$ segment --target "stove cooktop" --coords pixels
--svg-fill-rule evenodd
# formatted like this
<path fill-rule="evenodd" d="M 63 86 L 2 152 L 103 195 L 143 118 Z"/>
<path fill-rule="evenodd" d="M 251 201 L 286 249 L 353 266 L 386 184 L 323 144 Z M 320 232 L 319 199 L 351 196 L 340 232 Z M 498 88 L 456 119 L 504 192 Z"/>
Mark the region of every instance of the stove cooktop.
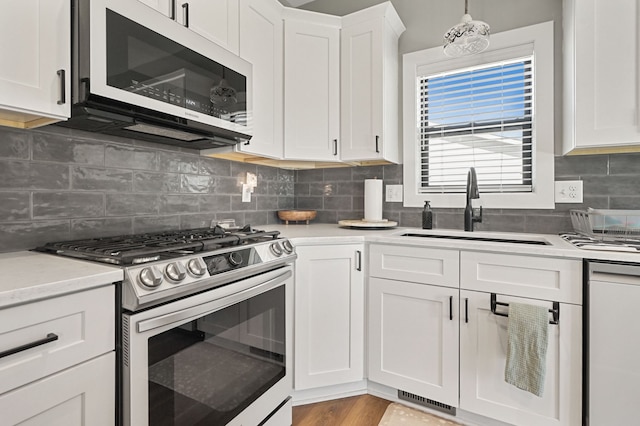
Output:
<path fill-rule="evenodd" d="M 279 231 L 256 230 L 249 225 L 242 228 L 225 229 L 217 225 L 213 227 L 88 239 L 48 243 L 34 250 L 51 254 L 116 265 L 124 269 L 124 279 L 122 283 L 122 307 L 127 310 L 135 311 L 203 291 L 220 287 L 254 276 L 276 270 L 293 262 L 297 257 L 293 246 L 289 240 L 279 237 Z"/>
<path fill-rule="evenodd" d="M 250 225 L 231 231 L 217 225 L 212 228 L 202 228 L 127 235 L 46 243 L 46 244 L 35 249 L 37 251 L 122 266 L 136 265 L 161 260 L 166 260 L 202 252 L 217 250 L 227 247 L 252 244 L 277 239 L 280 231 L 266 231 L 253 229 Z"/>

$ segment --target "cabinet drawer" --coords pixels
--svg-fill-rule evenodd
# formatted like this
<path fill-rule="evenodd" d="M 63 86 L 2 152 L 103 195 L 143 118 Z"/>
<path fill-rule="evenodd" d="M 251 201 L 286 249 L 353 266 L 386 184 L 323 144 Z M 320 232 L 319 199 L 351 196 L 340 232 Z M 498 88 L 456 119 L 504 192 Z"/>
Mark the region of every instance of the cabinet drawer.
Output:
<path fill-rule="evenodd" d="M 419 247 L 393 246 L 370 244 L 369 266 L 370 276 L 384 278 L 450 287 L 459 287 L 459 252 L 455 250 L 447 250 Z"/>
<path fill-rule="evenodd" d="M 3 425 L 85 426 L 114 426 L 115 420 L 115 353 L 111 352 L 90 361 L 55 374 L 0 396 L 0 409 Z"/>
<path fill-rule="evenodd" d="M 115 346 L 115 325 L 114 310 L 115 304 L 114 285 L 99 288 L 0 310 L 0 353 L 34 343 L 42 343 L 35 346 L 0 358 L 0 394 L 10 390 L 113 350 Z M 56 341 L 42 342 L 47 336 L 57 337 Z"/>
<path fill-rule="evenodd" d="M 582 304 L 582 261 L 574 260 L 477 252 L 464 252 L 460 253 L 461 270 L 460 277 L 460 288 L 489 292 L 569 303 Z"/>

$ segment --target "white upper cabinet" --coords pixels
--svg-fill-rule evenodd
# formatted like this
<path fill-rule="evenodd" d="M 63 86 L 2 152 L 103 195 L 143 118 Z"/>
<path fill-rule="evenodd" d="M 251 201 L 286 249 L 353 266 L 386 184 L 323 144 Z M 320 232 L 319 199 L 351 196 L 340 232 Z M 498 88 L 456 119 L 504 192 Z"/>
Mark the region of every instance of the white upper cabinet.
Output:
<path fill-rule="evenodd" d="M 175 19 L 176 13 L 176 0 L 138 0 L 141 2 L 153 8 L 162 13 L 166 16 L 172 18 L 170 19 Z"/>
<path fill-rule="evenodd" d="M 346 161 L 358 161 L 383 160 L 397 163 L 399 159 L 398 112 L 398 40 L 405 28 L 397 13 L 389 1 L 343 17 L 342 23 L 341 46 L 341 160 Z"/>
<path fill-rule="evenodd" d="M 157 10 L 178 23 L 189 28 L 195 32 L 236 54 L 239 53 L 239 0 L 163 0 L 138 0 Z"/>
<path fill-rule="evenodd" d="M 564 53 L 564 138 L 563 153 L 575 152 L 594 153 L 634 151 L 640 150 L 640 76 L 638 68 L 639 46 L 638 32 L 640 28 L 638 20 L 639 6 L 636 0 L 563 0 Z"/>
<path fill-rule="evenodd" d="M 289 160 L 330 161 L 339 161 L 338 151 L 340 128 L 339 124 L 340 98 L 340 18 L 333 16 L 287 8 L 285 16 L 284 47 L 284 135 L 285 157 Z"/>
<path fill-rule="evenodd" d="M 189 0 L 187 1 L 181 0 L 177 2 L 176 21 L 219 45 L 236 54 L 239 54 L 239 0 Z"/>
<path fill-rule="evenodd" d="M 237 145 L 236 149 L 241 152 L 259 155 L 278 159 L 283 157 L 283 12 L 284 8 L 277 0 L 240 0 L 240 57 L 253 64 L 253 116 L 251 120 L 253 131 L 253 136 L 249 142 Z"/>
<path fill-rule="evenodd" d="M 24 128 L 31 128 L 66 119 L 70 116 L 70 4 L 68 0 L 21 0 L 0 14 L 0 83 L 0 125 Z"/>

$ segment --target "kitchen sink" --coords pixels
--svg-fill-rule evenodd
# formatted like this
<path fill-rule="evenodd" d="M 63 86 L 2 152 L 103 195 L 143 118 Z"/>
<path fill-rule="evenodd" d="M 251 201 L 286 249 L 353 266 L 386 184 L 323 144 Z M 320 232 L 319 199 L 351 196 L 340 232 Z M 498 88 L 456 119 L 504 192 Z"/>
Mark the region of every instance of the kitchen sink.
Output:
<path fill-rule="evenodd" d="M 423 233 L 405 233 L 400 235 L 400 236 L 428 238 L 447 239 L 455 240 L 474 241 L 485 242 L 508 243 L 535 245 L 551 245 L 548 241 L 541 239 L 522 239 L 501 237 L 497 237 L 462 235 L 438 234 Z"/>

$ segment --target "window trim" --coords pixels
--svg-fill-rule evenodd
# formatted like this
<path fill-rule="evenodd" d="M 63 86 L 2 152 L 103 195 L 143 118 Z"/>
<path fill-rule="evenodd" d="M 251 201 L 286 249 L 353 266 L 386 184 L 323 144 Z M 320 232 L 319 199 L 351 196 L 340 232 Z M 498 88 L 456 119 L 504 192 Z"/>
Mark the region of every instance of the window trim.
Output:
<path fill-rule="evenodd" d="M 427 49 L 403 55 L 403 111 L 404 207 L 421 207 L 428 199 L 433 207 L 450 208 L 463 208 L 466 202 L 465 193 L 419 193 L 420 155 L 419 130 L 417 126 L 419 110 L 418 87 L 418 76 L 433 73 L 465 68 L 485 63 L 489 63 L 533 53 L 535 102 L 533 112 L 534 118 L 533 135 L 535 147 L 532 160 L 533 166 L 533 185 L 532 192 L 522 193 L 480 193 L 480 203 L 487 208 L 542 209 L 554 208 L 554 138 L 553 21 L 543 23 L 493 34 L 490 46 L 486 51 L 469 57 L 449 58 L 444 55 L 441 47 Z"/>

